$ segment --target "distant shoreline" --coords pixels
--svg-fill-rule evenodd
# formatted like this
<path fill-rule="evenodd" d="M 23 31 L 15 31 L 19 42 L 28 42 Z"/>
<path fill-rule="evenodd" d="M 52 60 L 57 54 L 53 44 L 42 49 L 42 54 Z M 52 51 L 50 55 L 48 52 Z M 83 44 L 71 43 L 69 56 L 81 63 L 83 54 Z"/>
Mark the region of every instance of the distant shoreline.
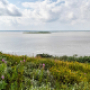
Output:
<path fill-rule="evenodd" d="M 0 30 L 0 32 L 35 32 L 33 33 L 38 32 L 50 32 L 48 33 L 57 32 L 90 32 L 90 30 L 45 30 L 47 31 L 43 30 L 39 31 L 40 30 Z"/>

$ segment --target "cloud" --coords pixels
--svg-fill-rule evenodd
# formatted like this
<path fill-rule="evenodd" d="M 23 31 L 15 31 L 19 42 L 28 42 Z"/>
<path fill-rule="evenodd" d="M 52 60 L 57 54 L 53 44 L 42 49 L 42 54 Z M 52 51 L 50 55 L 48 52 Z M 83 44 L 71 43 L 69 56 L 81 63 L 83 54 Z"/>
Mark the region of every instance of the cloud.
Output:
<path fill-rule="evenodd" d="M 25 2 L 21 3 L 23 7 L 19 8 L 15 6 L 16 5 L 10 3 L 6 0 L 0 0 L 0 25 L 2 28 L 21 29 L 39 29 L 37 30 L 46 29 L 73 29 L 77 28 L 81 29 L 90 28 L 89 23 L 90 25 L 90 1 L 88 0 L 35 0 L 35 2 Z"/>
<path fill-rule="evenodd" d="M 26 8 L 28 9 L 25 10 L 25 14 L 24 15 L 37 20 L 47 21 L 51 22 L 57 20 L 58 19 L 61 12 L 61 8 L 63 7 L 61 7 L 65 2 L 64 1 L 60 1 L 54 2 L 50 0 L 44 0 L 44 1 L 30 2 L 31 3 L 26 2 L 21 4 Z"/>
<path fill-rule="evenodd" d="M 18 8 L 14 5 L 10 3 L 6 0 L 0 0 L 0 16 L 21 16 L 22 15 L 19 9 L 20 8 Z"/>
<path fill-rule="evenodd" d="M 22 3 L 22 6 L 26 8 L 24 11 L 24 14 L 23 15 L 27 17 L 32 18 L 36 20 L 39 20 L 47 22 L 57 21 L 59 20 L 61 22 L 65 22 L 63 23 L 67 22 L 71 22 L 72 24 L 73 20 L 75 23 L 75 21 L 86 20 L 90 19 L 90 1 L 88 0 L 58 0 L 54 2 L 51 0 L 42 0 L 44 1 L 40 0 L 42 1 L 30 2 L 26 2 Z"/>

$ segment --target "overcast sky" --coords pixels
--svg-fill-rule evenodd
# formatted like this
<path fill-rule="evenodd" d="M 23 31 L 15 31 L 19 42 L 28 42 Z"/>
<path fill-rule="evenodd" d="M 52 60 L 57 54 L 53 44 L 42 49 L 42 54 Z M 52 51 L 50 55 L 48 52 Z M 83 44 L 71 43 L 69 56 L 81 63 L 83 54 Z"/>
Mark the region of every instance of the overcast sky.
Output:
<path fill-rule="evenodd" d="M 90 0 L 0 0 L 0 30 L 90 30 Z"/>

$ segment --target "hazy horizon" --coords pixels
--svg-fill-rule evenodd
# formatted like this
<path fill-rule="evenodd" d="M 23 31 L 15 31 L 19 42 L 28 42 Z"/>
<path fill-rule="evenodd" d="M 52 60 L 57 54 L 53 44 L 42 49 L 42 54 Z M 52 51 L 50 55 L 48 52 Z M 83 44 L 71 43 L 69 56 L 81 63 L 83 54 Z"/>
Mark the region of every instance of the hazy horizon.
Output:
<path fill-rule="evenodd" d="M 87 32 L 88 31 L 89 33 L 90 30 L 0 30 L 0 32 L 30 32 L 28 31 L 32 32 L 43 31 L 56 32 Z"/>

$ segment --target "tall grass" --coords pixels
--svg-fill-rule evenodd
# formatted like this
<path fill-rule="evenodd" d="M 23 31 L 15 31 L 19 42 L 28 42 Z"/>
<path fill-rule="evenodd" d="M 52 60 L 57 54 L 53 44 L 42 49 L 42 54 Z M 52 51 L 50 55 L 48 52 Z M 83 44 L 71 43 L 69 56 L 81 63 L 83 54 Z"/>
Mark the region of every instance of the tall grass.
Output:
<path fill-rule="evenodd" d="M 80 61 L 74 60 L 76 58 L 69 60 L 65 57 L 61 60 L 57 58 L 57 59 L 49 57 L 49 58 L 35 57 L 21 56 L 6 54 L 0 53 L 0 90 L 4 89 L 5 90 L 89 90 L 90 88 L 90 64 L 88 63 L 80 62 L 86 59 L 87 60 L 86 58 L 85 58 Z M 74 57 L 76 57 L 75 55 Z"/>

